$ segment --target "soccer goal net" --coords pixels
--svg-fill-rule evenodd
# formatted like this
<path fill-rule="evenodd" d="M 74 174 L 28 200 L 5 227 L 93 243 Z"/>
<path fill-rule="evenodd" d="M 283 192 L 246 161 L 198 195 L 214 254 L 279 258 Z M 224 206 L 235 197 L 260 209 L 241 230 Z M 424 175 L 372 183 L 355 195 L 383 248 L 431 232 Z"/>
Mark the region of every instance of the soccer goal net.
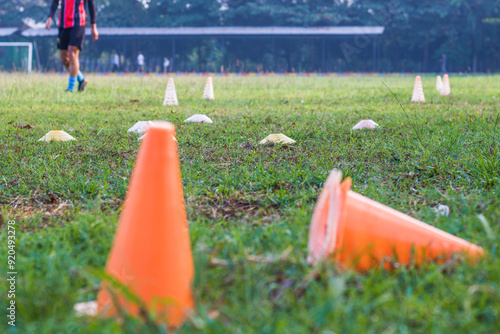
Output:
<path fill-rule="evenodd" d="M 30 73 L 32 69 L 32 64 L 33 44 L 28 42 L 0 42 L 0 71 L 13 71 L 20 72 L 22 71 Z"/>

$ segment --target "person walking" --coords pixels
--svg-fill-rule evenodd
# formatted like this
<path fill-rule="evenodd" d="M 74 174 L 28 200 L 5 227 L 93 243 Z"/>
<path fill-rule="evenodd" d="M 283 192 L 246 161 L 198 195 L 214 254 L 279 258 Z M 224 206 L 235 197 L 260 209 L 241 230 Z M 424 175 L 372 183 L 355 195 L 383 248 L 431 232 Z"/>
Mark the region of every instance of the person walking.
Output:
<path fill-rule="evenodd" d="M 119 71 L 120 60 L 118 55 L 115 51 L 111 57 L 112 73 Z"/>
<path fill-rule="evenodd" d="M 145 58 L 141 51 L 138 52 L 137 61 L 137 72 L 139 73 L 143 73 L 144 71 Z"/>
<path fill-rule="evenodd" d="M 446 69 L 447 58 L 445 54 L 443 53 L 441 56 L 440 63 L 441 61 L 441 73 L 445 74 L 447 72 Z"/>
<path fill-rule="evenodd" d="M 166 73 L 168 72 L 168 68 L 170 64 L 170 60 L 169 62 L 168 58 L 165 57 L 163 60 L 163 72 Z"/>
<path fill-rule="evenodd" d="M 58 24 L 59 30 L 57 41 L 57 47 L 60 51 L 61 63 L 68 69 L 69 73 L 68 85 L 66 91 L 73 92 L 75 88 L 76 82 L 78 82 L 78 91 L 82 92 L 88 83 L 80 70 L 79 53 L 83 48 L 85 33 L 85 26 L 87 21 L 87 17 L 85 9 L 85 2 L 87 3 L 91 24 L 91 35 L 94 42 L 98 40 L 99 35 L 96 25 L 96 14 L 94 0 L 61 0 L 61 8 L 59 12 L 59 20 Z M 53 0 L 50 9 L 49 15 L 45 25 L 47 30 L 50 30 L 55 12 L 57 11 L 59 4 L 59 0 Z"/>

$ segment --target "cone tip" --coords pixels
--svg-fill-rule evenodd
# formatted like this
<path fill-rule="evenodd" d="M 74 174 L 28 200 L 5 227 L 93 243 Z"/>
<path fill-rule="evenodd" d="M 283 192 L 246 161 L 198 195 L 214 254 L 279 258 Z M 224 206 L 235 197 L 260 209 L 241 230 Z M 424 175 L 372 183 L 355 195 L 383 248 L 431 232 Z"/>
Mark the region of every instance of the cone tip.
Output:
<path fill-rule="evenodd" d="M 175 127 L 172 123 L 165 121 L 154 121 L 149 125 L 149 129 L 157 128 L 158 129 L 174 130 L 175 128 Z"/>

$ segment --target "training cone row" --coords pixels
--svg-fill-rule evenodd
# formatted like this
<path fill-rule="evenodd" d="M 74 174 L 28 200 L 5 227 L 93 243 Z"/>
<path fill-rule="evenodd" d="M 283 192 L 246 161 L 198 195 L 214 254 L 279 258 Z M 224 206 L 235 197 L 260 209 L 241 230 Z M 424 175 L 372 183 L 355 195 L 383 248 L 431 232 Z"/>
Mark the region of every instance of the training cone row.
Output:
<path fill-rule="evenodd" d="M 165 106 L 169 105 L 169 106 L 173 105 L 177 106 L 178 105 L 178 101 L 175 87 L 174 80 L 173 78 L 169 78 L 168 81 L 165 93 L 163 104 Z"/>
<path fill-rule="evenodd" d="M 130 184 L 106 267 L 106 272 L 141 300 L 143 308 L 126 297 L 119 288 L 108 282 L 103 282 L 98 297 L 98 314 L 106 316 L 116 316 L 122 311 L 135 315 L 154 314 L 156 321 L 166 323 L 171 327 L 178 327 L 188 317 L 194 306 L 194 302 L 191 287 L 193 282 L 194 270 L 181 181 L 180 166 L 175 138 L 175 127 L 169 122 L 154 122 L 148 126 L 147 135 L 141 143 L 135 167 L 132 174 Z"/>
<path fill-rule="evenodd" d="M 215 99 L 213 86 L 212 77 L 208 77 L 207 80 L 202 97 L 202 99 L 208 99 L 213 100 Z"/>
<path fill-rule="evenodd" d="M 429 225 L 350 190 L 352 181 L 348 179 L 341 183 L 342 174 L 338 171 L 332 171 L 318 200 L 311 222 L 308 246 L 309 254 L 308 262 L 313 263 L 327 259 L 336 260 L 342 269 L 352 269 L 363 272 L 376 267 L 382 267 L 386 269 L 413 264 L 418 265 L 432 260 L 441 263 L 450 259 L 454 253 L 462 253 L 467 260 L 475 261 L 484 254 L 482 248 Z"/>
<path fill-rule="evenodd" d="M 414 86 L 413 92 L 411 100 L 413 102 L 425 102 L 425 98 L 422 83 L 421 78 L 420 76 L 416 76 Z"/>

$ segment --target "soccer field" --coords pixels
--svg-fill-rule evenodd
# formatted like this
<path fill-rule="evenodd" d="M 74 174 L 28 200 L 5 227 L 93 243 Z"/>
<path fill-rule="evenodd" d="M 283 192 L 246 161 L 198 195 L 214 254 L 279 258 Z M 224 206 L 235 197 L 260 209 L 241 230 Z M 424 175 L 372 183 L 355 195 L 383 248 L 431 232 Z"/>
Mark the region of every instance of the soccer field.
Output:
<path fill-rule="evenodd" d="M 255 333 L 497 333 L 500 329 L 500 121 L 499 116 L 500 81 L 498 76 L 450 76 L 452 96 L 441 97 L 435 88 L 435 76 L 422 76 L 427 103 L 409 103 L 415 76 L 343 76 L 309 77 L 283 76 L 214 77 L 215 101 L 201 100 L 206 77 L 174 76 L 180 106 L 162 107 L 167 76 L 88 76 L 89 84 L 85 93 L 65 93 L 67 75 L 1 75 L 0 80 L 0 159 L 1 289 L 7 292 L 7 221 L 16 220 L 16 284 L 17 330 L 11 333 L 163 333 L 163 327 L 127 318 L 121 326 L 113 319 L 77 317 L 72 306 L 77 302 L 95 300 L 140 142 L 126 131 L 138 121 L 167 120 L 175 124 L 196 277 L 194 287 L 197 311 L 178 332 Z M 456 262 L 390 270 L 374 270 L 365 274 L 339 271 L 332 263 L 314 267 L 306 262 L 309 226 L 316 199 L 329 172 L 334 168 L 353 178 L 353 190 L 484 248 L 486 256 L 475 265 Z M 49 130 L 63 129 L 78 140 L 70 142 L 49 143 L 37 141 Z M 258 145 L 270 133 L 283 133 L 297 142 L 289 146 Z M 362 119 L 371 119 L 381 126 L 373 130 L 351 131 L 352 126 Z M 182 123 L 185 118 L 198 113 L 212 118 L 213 124 Z M 448 205 L 450 216 L 435 214 L 438 205 Z M 404 106 L 406 114 L 382 82 L 389 86 Z M 8 304 L 7 293 L 2 293 L 3 310 Z M 4 313 L 0 331 L 8 329 Z"/>

